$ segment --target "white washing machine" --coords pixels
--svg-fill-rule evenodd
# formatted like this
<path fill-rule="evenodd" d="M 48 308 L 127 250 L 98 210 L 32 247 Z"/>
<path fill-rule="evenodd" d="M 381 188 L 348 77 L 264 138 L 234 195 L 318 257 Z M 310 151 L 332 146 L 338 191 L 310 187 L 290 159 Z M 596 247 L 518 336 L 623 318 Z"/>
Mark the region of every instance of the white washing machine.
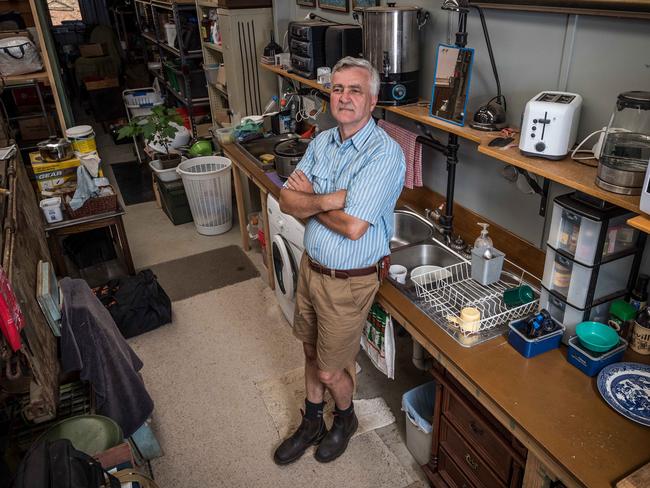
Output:
<path fill-rule="evenodd" d="M 272 195 L 268 193 L 267 203 L 270 237 L 267 242 L 272 246 L 272 251 L 275 287 L 275 292 L 281 308 L 289 323 L 293 326 L 293 320 L 296 290 L 300 260 L 304 250 L 303 240 L 304 236 L 304 225 L 297 219 L 280 211 L 279 203 Z"/>

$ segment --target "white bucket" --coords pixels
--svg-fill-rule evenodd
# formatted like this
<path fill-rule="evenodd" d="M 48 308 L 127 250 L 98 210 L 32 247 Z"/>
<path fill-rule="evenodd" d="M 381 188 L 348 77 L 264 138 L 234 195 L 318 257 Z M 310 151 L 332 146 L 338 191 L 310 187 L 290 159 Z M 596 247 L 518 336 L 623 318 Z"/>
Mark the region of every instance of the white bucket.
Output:
<path fill-rule="evenodd" d="M 58 222 L 63 220 L 63 216 L 61 206 L 61 197 L 52 197 L 40 201 L 39 205 L 44 215 L 47 222 L 52 223 Z"/>
<path fill-rule="evenodd" d="M 91 125 L 81 125 L 79 126 L 72 127 L 66 130 L 66 136 L 72 144 L 74 152 L 78 156 L 95 152 L 97 148 L 96 146 L 95 133 Z"/>
<path fill-rule="evenodd" d="M 176 170 L 181 176 L 194 222 L 198 233 L 204 235 L 216 235 L 224 233 L 232 228 L 231 162 L 229 158 L 217 156 L 206 156 L 186 160 L 180 163 Z"/>
<path fill-rule="evenodd" d="M 176 25 L 171 23 L 165 23 L 164 26 L 166 37 L 166 41 L 168 45 L 173 47 L 176 37 L 177 34 Z"/>

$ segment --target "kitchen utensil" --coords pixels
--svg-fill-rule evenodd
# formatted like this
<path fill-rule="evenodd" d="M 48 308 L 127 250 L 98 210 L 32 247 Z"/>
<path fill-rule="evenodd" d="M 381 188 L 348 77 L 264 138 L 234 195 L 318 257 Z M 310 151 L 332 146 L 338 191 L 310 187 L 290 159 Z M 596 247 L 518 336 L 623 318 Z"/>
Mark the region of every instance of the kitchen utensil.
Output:
<path fill-rule="evenodd" d="M 464 334 L 468 334 L 480 331 L 480 321 L 481 315 L 479 309 L 472 307 L 465 307 L 461 309 L 460 317 L 452 316 L 447 316 L 447 320 L 452 323 L 457 325 Z"/>
<path fill-rule="evenodd" d="M 73 150 L 72 143 L 65 138 L 51 137 L 49 139 L 42 141 L 37 144 L 40 156 L 46 161 L 63 161 L 72 158 L 74 154 Z"/>
<path fill-rule="evenodd" d="M 419 31 L 429 18 L 429 14 L 423 11 L 420 7 L 410 6 L 397 6 L 393 3 L 388 6 L 368 7 L 364 8 L 359 11 L 362 15 L 363 55 L 377 70 L 380 76 L 380 88 L 378 99 L 380 104 L 397 105 L 417 102 L 419 93 L 418 81 L 420 65 L 419 46 Z"/>
<path fill-rule="evenodd" d="M 620 339 L 619 344 L 609 351 L 602 353 L 591 351 L 583 346 L 577 336 L 573 336 L 568 341 L 567 361 L 588 376 L 592 377 L 596 375 L 606 366 L 621 360 L 628 345 L 627 341 Z"/>
<path fill-rule="evenodd" d="M 579 94 L 555 91 L 547 91 L 536 94 L 527 104 L 524 112 L 519 147 L 522 154 L 530 156 L 536 156 L 554 160 L 565 158 L 575 143 L 582 104 L 582 98 Z"/>
<path fill-rule="evenodd" d="M 542 309 L 538 312 L 530 315 L 524 319 L 526 336 L 530 338 L 536 338 L 554 331 L 557 328 L 555 323 L 547 310 Z"/>
<path fill-rule="evenodd" d="M 289 177 L 304 155 L 311 140 L 302 138 L 300 139 L 292 139 L 285 141 L 279 142 L 274 148 L 276 172 L 280 177 L 285 179 Z"/>
<path fill-rule="evenodd" d="M 528 326 L 527 319 L 514 321 L 509 324 L 508 342 L 521 354 L 526 358 L 530 358 L 540 354 L 559 347 L 564 331 L 564 327 L 552 321 L 553 325 L 552 331 L 540 336 L 531 337 L 528 332 Z"/>
<path fill-rule="evenodd" d="M 401 284 L 405 284 L 406 280 L 407 272 L 407 268 L 401 265 L 391 265 L 389 269 L 389 277 L 394 280 Z"/>
<path fill-rule="evenodd" d="M 646 426 L 650 426 L 650 365 L 630 362 L 613 363 L 601 370 L 597 380 L 598 390 L 605 401 L 617 412 L 631 420 Z"/>
<path fill-rule="evenodd" d="M 619 94 L 617 98 L 616 107 L 611 117 L 605 133 L 598 157 L 598 175 L 596 179 L 596 184 L 607 191 L 629 195 L 638 195 L 642 193 L 642 187 L 650 158 L 650 92 L 632 91 Z"/>
<path fill-rule="evenodd" d="M 205 139 L 200 139 L 191 144 L 189 151 L 189 157 L 210 156 L 213 151 L 212 141 Z"/>
<path fill-rule="evenodd" d="M 471 254 L 471 261 L 472 265 L 471 272 L 471 278 L 485 286 L 491 285 L 500 279 L 505 258 L 505 254 L 497 249 L 483 248 L 479 248 L 473 247 Z"/>
<path fill-rule="evenodd" d="M 531 287 L 527 285 L 522 285 L 517 287 L 506 289 L 503 293 L 503 300 L 507 307 L 514 307 L 523 305 L 532 301 L 535 299 L 535 295 Z"/>
<path fill-rule="evenodd" d="M 576 334 L 584 347 L 595 352 L 604 352 L 608 351 L 618 344 L 620 338 L 615 330 L 603 323 L 589 321 L 579 323 L 576 327 Z"/>

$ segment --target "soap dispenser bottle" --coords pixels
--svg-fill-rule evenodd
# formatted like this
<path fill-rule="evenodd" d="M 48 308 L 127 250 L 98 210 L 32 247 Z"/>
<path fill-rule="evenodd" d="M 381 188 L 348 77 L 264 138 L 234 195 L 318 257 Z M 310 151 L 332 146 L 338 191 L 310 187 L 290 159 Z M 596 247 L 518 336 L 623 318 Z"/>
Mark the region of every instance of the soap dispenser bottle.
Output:
<path fill-rule="evenodd" d="M 485 250 L 493 248 L 493 243 L 491 239 L 488 234 L 488 230 L 489 224 L 485 223 L 478 223 L 482 228 L 480 235 L 474 242 L 474 248 L 478 250 L 479 249 Z"/>

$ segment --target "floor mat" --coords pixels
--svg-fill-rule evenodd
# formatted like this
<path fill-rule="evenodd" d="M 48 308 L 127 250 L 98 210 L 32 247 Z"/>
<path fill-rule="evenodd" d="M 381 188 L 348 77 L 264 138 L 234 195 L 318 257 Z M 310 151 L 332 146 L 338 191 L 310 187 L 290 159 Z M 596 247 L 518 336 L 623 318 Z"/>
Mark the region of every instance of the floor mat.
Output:
<path fill-rule="evenodd" d="M 150 268 L 158 278 L 159 282 L 173 301 L 181 300 L 216 289 L 254 278 L 259 276 L 259 272 L 239 246 L 229 246 L 155 265 Z"/>
<path fill-rule="evenodd" d="M 131 205 L 155 200 L 152 184 L 151 168 L 146 164 L 141 164 L 136 161 L 131 162 L 115 164 L 112 165 L 113 172 L 123 198 L 126 205 Z"/>
<path fill-rule="evenodd" d="M 301 421 L 300 409 L 304 407 L 305 390 L 304 381 L 304 368 L 300 367 L 277 378 L 256 382 L 256 387 L 260 392 L 266 408 L 274 423 L 281 439 L 287 437 L 297 428 Z M 383 427 L 395 422 L 395 418 L 387 404 L 381 397 L 370 399 L 354 400 L 355 411 L 359 421 L 359 427 L 355 436 Z M 327 394 L 324 417 L 328 425 L 331 425 L 334 407 L 334 401 Z"/>

